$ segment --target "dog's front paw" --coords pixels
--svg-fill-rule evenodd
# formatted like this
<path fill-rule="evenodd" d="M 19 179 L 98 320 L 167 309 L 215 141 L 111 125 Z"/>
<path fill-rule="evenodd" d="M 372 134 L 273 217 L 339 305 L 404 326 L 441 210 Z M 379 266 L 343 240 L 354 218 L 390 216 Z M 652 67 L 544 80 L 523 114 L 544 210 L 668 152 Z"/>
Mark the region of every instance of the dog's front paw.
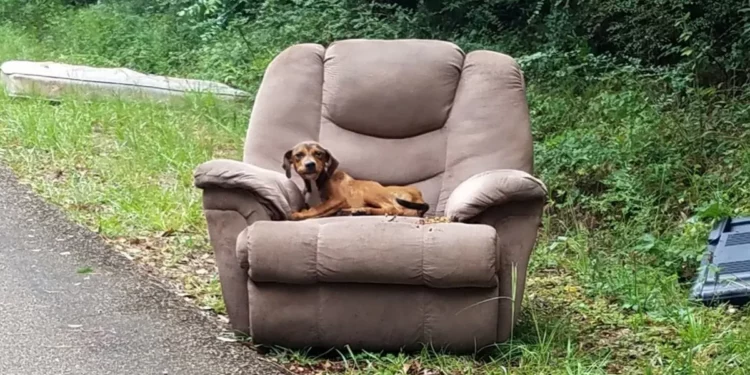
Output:
<path fill-rule="evenodd" d="M 301 210 L 300 212 L 295 212 L 291 214 L 291 220 L 296 221 L 303 220 L 305 217 Z"/>

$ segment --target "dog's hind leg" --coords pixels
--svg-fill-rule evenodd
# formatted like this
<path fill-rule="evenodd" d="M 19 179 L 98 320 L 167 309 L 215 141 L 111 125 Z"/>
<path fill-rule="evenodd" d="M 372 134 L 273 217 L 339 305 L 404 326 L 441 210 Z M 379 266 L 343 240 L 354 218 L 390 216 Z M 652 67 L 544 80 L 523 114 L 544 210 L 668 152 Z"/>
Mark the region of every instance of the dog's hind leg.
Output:
<path fill-rule="evenodd" d="M 326 201 L 321 204 L 308 209 L 293 213 L 291 217 L 292 220 L 301 220 L 313 218 L 325 217 L 334 215 L 343 208 L 346 207 L 346 200 L 342 199 L 331 199 Z"/>

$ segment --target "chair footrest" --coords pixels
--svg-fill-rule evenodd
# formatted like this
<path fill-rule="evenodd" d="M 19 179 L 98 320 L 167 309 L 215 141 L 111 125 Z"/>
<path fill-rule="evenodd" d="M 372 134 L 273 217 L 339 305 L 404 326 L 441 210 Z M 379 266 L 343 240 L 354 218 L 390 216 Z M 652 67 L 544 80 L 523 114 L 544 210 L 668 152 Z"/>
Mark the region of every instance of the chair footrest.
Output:
<path fill-rule="evenodd" d="M 496 271 L 497 267 L 496 232 L 494 228 L 481 224 L 448 223 L 424 225 L 417 218 L 367 217 L 338 217 L 300 221 L 263 221 L 254 223 L 241 233 L 237 243 L 239 256 L 247 256 L 250 280 L 257 283 L 268 282 L 292 284 L 349 283 L 419 285 L 435 288 L 494 288 L 497 284 Z"/>

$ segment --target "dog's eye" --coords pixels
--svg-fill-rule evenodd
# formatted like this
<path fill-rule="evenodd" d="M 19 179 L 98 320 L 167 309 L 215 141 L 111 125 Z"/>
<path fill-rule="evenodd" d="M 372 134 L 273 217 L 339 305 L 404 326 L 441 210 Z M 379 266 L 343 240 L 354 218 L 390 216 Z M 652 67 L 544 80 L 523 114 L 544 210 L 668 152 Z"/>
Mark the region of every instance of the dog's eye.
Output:
<path fill-rule="evenodd" d="M 314 156 L 317 158 L 322 158 L 323 154 L 323 153 L 319 151 L 315 151 L 317 152 L 314 152 Z"/>
<path fill-rule="evenodd" d="M 295 156 L 297 159 L 301 159 L 305 156 L 304 153 L 300 152 L 300 153 L 295 154 Z"/>

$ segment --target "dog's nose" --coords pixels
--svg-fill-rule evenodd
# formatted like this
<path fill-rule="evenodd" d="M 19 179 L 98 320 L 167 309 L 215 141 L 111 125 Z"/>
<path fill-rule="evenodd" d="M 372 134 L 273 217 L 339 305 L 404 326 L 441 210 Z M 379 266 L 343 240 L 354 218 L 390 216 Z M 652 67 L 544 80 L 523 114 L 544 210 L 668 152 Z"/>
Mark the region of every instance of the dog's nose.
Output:
<path fill-rule="evenodd" d="M 304 164 L 304 165 L 307 171 L 314 171 L 316 166 L 315 162 L 308 162 Z"/>

